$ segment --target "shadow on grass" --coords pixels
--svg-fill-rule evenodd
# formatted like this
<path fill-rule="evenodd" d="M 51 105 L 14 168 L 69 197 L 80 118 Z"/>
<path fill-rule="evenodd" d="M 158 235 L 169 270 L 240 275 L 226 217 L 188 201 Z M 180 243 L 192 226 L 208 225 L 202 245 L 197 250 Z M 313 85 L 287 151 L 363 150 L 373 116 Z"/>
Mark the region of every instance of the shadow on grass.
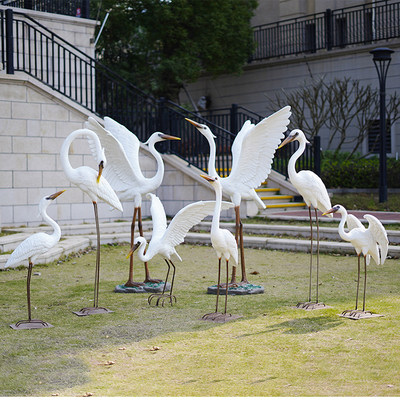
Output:
<path fill-rule="evenodd" d="M 241 335 L 240 337 L 244 337 L 268 333 L 280 330 L 283 330 L 282 334 L 304 334 L 323 331 L 334 328 L 344 323 L 343 322 L 331 317 L 327 316 L 320 316 L 318 317 L 310 317 L 298 318 L 287 321 L 269 326 L 266 330 L 254 333 Z"/>

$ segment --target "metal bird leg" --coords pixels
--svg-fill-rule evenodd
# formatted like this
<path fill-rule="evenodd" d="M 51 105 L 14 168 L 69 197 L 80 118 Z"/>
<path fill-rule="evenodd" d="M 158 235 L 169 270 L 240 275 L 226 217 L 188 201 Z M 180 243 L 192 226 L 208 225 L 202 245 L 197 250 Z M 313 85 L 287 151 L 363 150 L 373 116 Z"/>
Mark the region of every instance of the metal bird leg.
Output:
<path fill-rule="evenodd" d="M 310 262 L 309 285 L 309 291 L 308 302 L 299 302 L 296 306 L 296 308 L 301 308 L 307 310 L 312 310 L 319 309 L 328 307 L 323 303 L 318 303 L 319 289 L 319 224 L 317 210 L 318 209 L 314 209 L 315 213 L 317 232 L 317 256 L 316 279 L 316 301 L 314 302 L 311 301 L 312 293 L 312 280 L 313 258 L 313 228 L 312 219 L 311 206 L 307 208 L 309 208 L 310 232 L 310 241 L 311 239 L 310 248 Z"/>
<path fill-rule="evenodd" d="M 366 254 L 365 256 L 364 254 L 364 285 L 363 302 L 363 307 L 362 311 L 365 312 L 366 295 L 366 291 L 367 275 Z"/>
<path fill-rule="evenodd" d="M 176 269 L 175 266 L 171 260 L 169 262 L 166 258 L 165 261 L 168 267 L 162 293 L 160 294 L 153 294 L 148 297 L 148 303 L 151 304 L 151 301 L 155 298 L 157 298 L 156 305 L 157 306 L 159 306 L 161 300 L 161 305 L 164 306 L 165 300 L 168 299 L 168 301 L 171 305 L 172 307 L 174 300 L 176 304 L 176 298 L 173 294 L 172 296 L 173 287 L 175 276 Z M 171 281 L 171 285 L 170 289 L 169 294 L 165 294 L 165 292 L 168 280 L 170 269 L 170 264 L 171 264 L 173 268 L 173 272 Z"/>
<path fill-rule="evenodd" d="M 355 308 L 357 311 L 358 307 L 358 300 L 359 292 L 360 276 L 360 260 L 361 252 L 358 256 L 358 272 L 357 285 L 356 300 L 356 304 Z"/>
<path fill-rule="evenodd" d="M 240 254 L 241 274 L 242 272 L 241 283 L 243 284 L 247 284 L 249 283 L 247 279 L 246 273 L 245 260 L 244 252 L 243 231 L 243 225 L 241 221 L 240 214 L 240 206 L 235 206 L 235 239 L 239 249 Z M 236 279 L 236 268 L 234 265 L 232 268 L 232 273 L 231 284 L 235 285 L 237 284 Z"/>
<path fill-rule="evenodd" d="M 234 319 L 241 318 L 241 315 L 233 315 L 227 312 L 227 306 L 229 275 L 229 262 L 230 261 L 226 260 L 226 275 L 225 298 L 225 304 L 224 313 L 218 312 L 218 308 L 219 298 L 221 283 L 221 259 L 219 259 L 218 270 L 217 298 L 216 303 L 216 309 L 214 313 L 210 313 L 203 315 L 202 320 L 208 320 L 214 322 L 227 322 Z"/>
<path fill-rule="evenodd" d="M 315 214 L 317 230 L 317 259 L 316 278 L 316 303 L 318 303 L 319 287 L 319 225 L 317 209 L 315 209 Z"/>
<path fill-rule="evenodd" d="M 132 253 L 130 257 L 129 268 L 129 276 L 128 280 L 125 284 L 126 287 L 136 287 L 144 285 L 142 282 L 135 282 L 133 279 L 133 260 L 134 254 Z M 131 229 L 130 244 L 132 249 L 134 242 L 134 234 L 136 218 L 137 214 L 140 209 L 140 207 L 135 207 L 131 225 Z"/>
<path fill-rule="evenodd" d="M 11 328 L 16 330 L 25 329 L 32 329 L 49 328 L 54 326 L 41 320 L 37 319 L 31 319 L 31 293 L 30 288 L 31 284 L 31 280 L 33 265 L 31 261 L 29 260 L 28 272 L 27 277 L 27 287 L 26 285 L 27 293 L 27 300 L 28 316 L 28 320 L 21 320 L 14 324 L 9 325 Z"/>
<path fill-rule="evenodd" d="M 148 266 L 148 262 L 144 262 L 145 270 L 145 278 L 144 283 L 158 283 L 162 281 L 159 279 L 155 279 L 150 277 L 150 274 Z M 139 233 L 143 238 L 142 214 L 141 216 L 141 207 L 139 207 L 138 212 L 138 222 Z M 144 254 L 146 254 L 146 250 L 145 249 Z"/>
<path fill-rule="evenodd" d="M 96 232 L 97 239 L 96 260 L 95 272 L 94 293 L 94 300 L 93 307 L 84 307 L 79 311 L 73 313 L 79 316 L 85 316 L 93 314 L 108 313 L 113 312 L 105 307 L 99 307 L 98 304 L 99 291 L 100 273 L 100 232 L 98 214 L 98 209 L 97 202 L 93 201 L 94 212 L 95 216 Z"/>

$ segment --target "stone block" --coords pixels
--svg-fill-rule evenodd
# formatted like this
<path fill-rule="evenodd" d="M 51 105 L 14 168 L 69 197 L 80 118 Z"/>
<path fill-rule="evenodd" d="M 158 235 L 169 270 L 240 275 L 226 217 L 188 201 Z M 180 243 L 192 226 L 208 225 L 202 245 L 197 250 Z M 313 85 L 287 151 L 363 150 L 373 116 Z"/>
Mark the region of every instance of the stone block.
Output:
<path fill-rule="evenodd" d="M 26 170 L 27 168 L 27 159 L 25 154 L 2 154 L 0 158 L 0 170 L 7 171 L 17 171 Z"/>
<path fill-rule="evenodd" d="M 59 155 L 62 144 L 65 140 L 61 138 L 43 138 L 42 141 L 42 153 L 55 154 Z"/>
<path fill-rule="evenodd" d="M 45 138 L 49 137 L 54 137 L 56 134 L 56 122 L 54 121 L 44 121 L 28 120 L 27 123 L 27 135 L 30 136 L 35 136 Z"/>
<path fill-rule="evenodd" d="M 10 188 L 6 189 L 1 189 L 0 192 L 0 206 L 22 205 L 26 205 L 27 201 L 27 189 L 23 188 L 13 189 L 15 188 Z"/>
<path fill-rule="evenodd" d="M 12 151 L 12 141 L 11 136 L 0 136 L 0 154 L 3 153 L 11 153 Z M 1 121 L 0 119 L 0 123 L 1 125 Z"/>
<path fill-rule="evenodd" d="M 12 171 L 0 171 L 0 188 L 7 188 L 12 187 L 12 180 L 13 175 Z M 2 157 L 1 154 L 0 157 Z"/>
<path fill-rule="evenodd" d="M 15 224 L 14 223 L 14 213 L 13 206 L 9 205 L 10 206 L 2 206 L 0 209 L 1 218 L 2 226 L 3 228 L 7 226 Z M 2 195 L 2 191 L 0 189 L 0 196 Z"/>
<path fill-rule="evenodd" d="M 53 100 L 47 96 L 40 92 L 29 88 L 27 92 L 27 102 L 30 103 L 36 103 L 53 104 Z"/>
<path fill-rule="evenodd" d="M 38 223 L 40 224 L 43 220 L 41 216 L 39 216 L 39 212 L 38 205 L 29 205 L 23 204 L 25 205 L 20 205 L 14 206 L 14 223 L 19 224 L 28 224 L 33 222 Z"/>
<path fill-rule="evenodd" d="M 13 183 L 13 187 L 18 188 L 38 187 L 42 187 L 43 182 L 42 181 L 42 172 L 40 171 L 35 172 L 29 171 L 16 171 L 14 172 Z"/>
<path fill-rule="evenodd" d="M 41 106 L 42 105 L 33 103 L 13 102 L 12 105 L 12 118 L 14 119 L 37 120 L 41 119 Z"/>
<path fill-rule="evenodd" d="M 27 132 L 27 122 L 26 120 L 18 119 L 0 119 L 0 135 L 24 136 L 26 136 Z"/>
<path fill-rule="evenodd" d="M 182 200 L 193 201 L 194 199 L 194 193 L 193 191 L 194 187 L 192 186 L 173 186 L 172 191 L 173 189 L 173 200 Z"/>
<path fill-rule="evenodd" d="M 45 120 L 54 121 L 59 121 L 68 120 L 69 114 L 68 110 L 60 105 L 56 104 L 42 104 L 42 106 L 41 119 Z"/>
<path fill-rule="evenodd" d="M 0 100 L 4 100 L 12 102 L 13 101 L 23 102 L 26 101 L 27 97 L 26 91 L 27 92 L 26 86 L 22 85 L 12 84 L 7 84 L 3 83 L 1 84 L 0 85 Z"/>
<path fill-rule="evenodd" d="M 63 187 L 68 185 L 69 187 L 69 182 L 65 175 L 64 171 L 43 171 L 43 186 L 46 187 Z"/>
<path fill-rule="evenodd" d="M 0 101 L 0 114 L 2 118 L 11 118 L 11 102 L 9 101 Z"/>
<path fill-rule="evenodd" d="M 45 154 L 28 154 L 27 156 L 28 166 L 28 170 L 33 171 L 41 170 L 45 171 L 54 170 L 56 169 L 56 157 L 55 155 Z"/>
<path fill-rule="evenodd" d="M 42 142 L 41 138 L 37 137 L 18 137 L 18 136 L 12 138 L 13 149 L 13 153 L 16 154 L 22 153 L 24 154 L 41 153 L 42 147 Z"/>
<path fill-rule="evenodd" d="M 83 125 L 83 121 L 73 121 L 75 122 L 67 121 L 56 121 L 56 136 L 59 137 L 66 138 L 69 134 L 78 129 L 80 129 L 84 127 Z"/>
<path fill-rule="evenodd" d="M 174 186 L 175 185 L 182 185 L 183 183 L 183 175 L 181 172 L 174 170 L 167 170 L 169 171 L 165 171 L 164 175 L 163 184 Z"/>

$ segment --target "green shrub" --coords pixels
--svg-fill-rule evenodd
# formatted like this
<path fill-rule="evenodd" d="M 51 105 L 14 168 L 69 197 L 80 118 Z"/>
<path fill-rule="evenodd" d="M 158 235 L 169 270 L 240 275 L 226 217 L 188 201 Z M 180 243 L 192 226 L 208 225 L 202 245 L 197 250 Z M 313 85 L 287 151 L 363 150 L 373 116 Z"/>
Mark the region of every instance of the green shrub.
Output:
<path fill-rule="evenodd" d="M 338 156 L 324 153 L 321 165 L 321 178 L 328 188 L 379 188 L 379 158 L 375 157 L 367 159 L 359 158 L 354 156 L 347 160 L 346 155 L 342 154 Z M 387 180 L 388 188 L 400 188 L 400 160 L 396 160 L 392 158 L 387 158 Z"/>

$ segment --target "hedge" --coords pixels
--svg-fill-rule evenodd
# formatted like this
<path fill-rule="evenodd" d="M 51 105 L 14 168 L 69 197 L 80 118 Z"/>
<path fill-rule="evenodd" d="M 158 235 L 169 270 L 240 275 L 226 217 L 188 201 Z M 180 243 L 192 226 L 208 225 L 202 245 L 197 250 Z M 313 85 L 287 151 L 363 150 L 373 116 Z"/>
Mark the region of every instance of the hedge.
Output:
<path fill-rule="evenodd" d="M 327 158 L 322 161 L 321 168 L 321 178 L 327 188 L 379 188 L 379 159 L 377 158 L 340 161 Z M 387 160 L 387 182 L 388 188 L 400 188 L 400 160 L 389 158 Z"/>

